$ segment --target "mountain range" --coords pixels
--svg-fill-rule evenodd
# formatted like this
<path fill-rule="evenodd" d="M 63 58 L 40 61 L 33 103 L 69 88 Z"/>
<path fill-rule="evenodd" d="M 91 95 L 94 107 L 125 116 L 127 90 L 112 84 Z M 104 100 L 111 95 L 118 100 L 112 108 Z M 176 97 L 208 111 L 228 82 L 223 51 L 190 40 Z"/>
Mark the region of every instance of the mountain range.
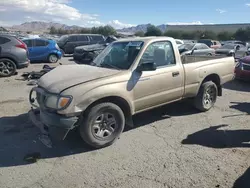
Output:
<path fill-rule="evenodd" d="M 250 25 L 249 23 L 243 23 L 241 24 L 222 24 L 192 25 L 172 25 L 162 24 L 155 27 L 158 27 L 163 33 L 167 30 L 172 30 L 176 31 L 177 30 L 188 31 L 193 32 L 191 31 L 202 30 L 210 30 L 216 32 L 226 31 L 231 32 L 235 32 L 237 29 L 249 27 Z M 40 33 L 44 32 L 48 32 L 52 26 L 56 28 L 56 29 L 73 30 L 81 29 L 82 27 L 74 25 L 73 26 L 69 26 L 65 24 L 50 22 L 32 21 L 34 22 L 26 22 L 22 24 L 18 25 L 15 25 L 11 27 L 4 27 L 7 29 L 13 31 L 21 31 L 25 32 L 29 31 L 34 32 L 40 32 Z M 138 31 L 141 31 L 146 32 L 147 28 L 150 24 L 141 24 L 136 26 L 117 30 L 118 32 L 129 33 L 134 33 Z"/>
<path fill-rule="evenodd" d="M 32 22 L 26 22 L 19 25 L 14 25 L 10 27 L 6 27 L 6 29 L 14 31 L 21 31 L 25 32 L 29 31 L 34 32 L 48 32 L 49 30 L 52 26 L 56 28 L 57 29 L 61 29 L 59 28 L 66 30 L 74 30 L 81 29 L 82 27 L 74 25 L 73 26 L 69 26 L 65 24 L 56 23 L 52 22 L 44 22 L 38 21 L 34 21 Z M 150 24 L 143 24 L 133 27 L 120 29 L 116 31 L 121 32 L 127 32 L 134 33 L 138 31 L 141 31 L 146 32 L 147 28 Z M 165 31 L 167 26 L 163 24 L 156 27 L 160 28 L 163 31 Z"/>

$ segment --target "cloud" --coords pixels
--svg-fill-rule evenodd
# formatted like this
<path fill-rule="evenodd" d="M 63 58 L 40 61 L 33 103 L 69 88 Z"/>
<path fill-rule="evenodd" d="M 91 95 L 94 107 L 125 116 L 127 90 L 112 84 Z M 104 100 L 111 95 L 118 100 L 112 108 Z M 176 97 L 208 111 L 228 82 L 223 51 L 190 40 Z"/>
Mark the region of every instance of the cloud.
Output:
<path fill-rule="evenodd" d="M 131 24 L 123 23 L 118 20 L 111 20 L 113 21 L 109 21 L 108 24 L 117 29 L 121 29 L 129 27 L 132 27 L 136 25 Z"/>
<path fill-rule="evenodd" d="M 247 3 L 246 6 L 250 7 L 250 3 Z"/>
<path fill-rule="evenodd" d="M 165 23 L 168 25 L 202 25 L 204 24 L 200 21 L 195 21 L 193 22 L 175 22 Z"/>
<path fill-rule="evenodd" d="M 226 13 L 224 12 L 228 12 L 226 10 L 218 9 L 216 9 L 217 12 L 221 14 Z"/>
<path fill-rule="evenodd" d="M 80 12 L 79 10 L 69 5 L 73 2 L 70 0 L 0 0 L 0 11 L 1 25 L 7 25 L 9 26 L 29 21 L 41 21 L 54 22 L 58 22 L 70 25 L 77 25 L 86 27 L 90 27 L 104 25 L 106 24 L 98 20 L 99 16 L 98 14 L 89 14 Z M 122 23 L 117 20 L 107 22 L 114 27 L 117 28 L 129 27 L 133 25 L 127 24 Z"/>

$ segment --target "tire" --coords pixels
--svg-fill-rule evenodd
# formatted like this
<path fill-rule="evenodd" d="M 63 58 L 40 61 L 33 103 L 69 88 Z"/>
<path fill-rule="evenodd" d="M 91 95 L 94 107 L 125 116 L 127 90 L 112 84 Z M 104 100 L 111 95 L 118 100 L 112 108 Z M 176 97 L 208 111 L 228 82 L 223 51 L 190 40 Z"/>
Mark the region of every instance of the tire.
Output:
<path fill-rule="evenodd" d="M 211 52 L 210 54 L 209 52 L 208 56 L 212 56 Z"/>
<path fill-rule="evenodd" d="M 58 59 L 58 56 L 55 54 L 50 54 L 48 57 L 49 64 L 50 63 L 57 63 Z"/>
<path fill-rule="evenodd" d="M 16 72 L 17 67 L 16 66 L 15 62 L 14 62 L 11 60 L 6 58 L 2 58 L 1 60 L 0 58 L 0 77 L 8 77 L 14 75 Z"/>
<path fill-rule="evenodd" d="M 87 143 L 90 147 L 95 148 L 102 148 L 111 145 L 118 139 L 120 135 L 123 131 L 125 124 L 125 119 L 124 114 L 120 107 L 112 103 L 101 103 L 94 106 L 90 109 L 88 110 L 84 116 L 82 116 L 79 122 L 79 131 L 81 136 L 85 143 Z M 105 126 L 105 122 L 106 120 L 106 124 Z M 114 121 L 111 120 L 116 120 Z"/>
<path fill-rule="evenodd" d="M 198 93 L 195 99 L 194 104 L 197 109 L 203 112 L 210 110 L 214 105 L 217 99 L 218 91 L 217 87 L 215 83 L 211 81 L 209 81 L 204 83 L 203 83 L 200 88 Z M 211 98 L 209 100 L 209 93 Z M 208 91 L 212 91 L 213 92 L 209 92 L 208 94 Z"/>

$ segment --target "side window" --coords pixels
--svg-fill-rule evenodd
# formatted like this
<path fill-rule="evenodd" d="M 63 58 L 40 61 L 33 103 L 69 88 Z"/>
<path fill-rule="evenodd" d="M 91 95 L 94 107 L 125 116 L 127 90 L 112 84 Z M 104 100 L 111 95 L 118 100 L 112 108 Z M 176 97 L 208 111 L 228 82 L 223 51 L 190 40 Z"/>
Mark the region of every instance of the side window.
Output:
<path fill-rule="evenodd" d="M 80 35 L 76 38 L 79 38 L 76 40 L 81 41 L 85 41 L 83 42 L 88 41 L 88 37 L 84 35 Z"/>
<path fill-rule="evenodd" d="M 36 39 L 35 41 L 34 39 L 34 46 L 37 47 L 41 47 L 46 46 L 46 44 L 44 40 L 40 40 Z"/>
<path fill-rule="evenodd" d="M 32 47 L 32 40 L 25 40 L 23 41 L 27 46 L 28 47 Z"/>
<path fill-rule="evenodd" d="M 203 44 L 201 45 L 201 49 L 209 49 L 209 47 L 207 45 Z"/>
<path fill-rule="evenodd" d="M 174 52 L 171 42 L 167 41 L 163 41 L 159 42 L 155 42 L 149 45 L 142 56 L 140 63 L 145 63 L 151 61 L 153 61 L 155 64 L 156 62 L 157 67 L 161 67 L 170 65 L 174 65 L 176 64 Z"/>
<path fill-rule="evenodd" d="M 68 40 L 69 38 L 69 42 L 76 42 L 77 40 L 77 36 L 69 36 Z"/>
<path fill-rule="evenodd" d="M 90 38 L 92 41 L 101 42 L 99 41 L 104 41 L 104 38 L 101 36 L 90 36 Z"/>
<path fill-rule="evenodd" d="M 197 44 L 196 43 L 195 48 L 198 50 L 202 49 L 202 45 L 201 44 Z"/>
<path fill-rule="evenodd" d="M 4 44 L 11 41 L 10 40 L 10 39 L 4 37 L 0 37 L 0 44 Z"/>

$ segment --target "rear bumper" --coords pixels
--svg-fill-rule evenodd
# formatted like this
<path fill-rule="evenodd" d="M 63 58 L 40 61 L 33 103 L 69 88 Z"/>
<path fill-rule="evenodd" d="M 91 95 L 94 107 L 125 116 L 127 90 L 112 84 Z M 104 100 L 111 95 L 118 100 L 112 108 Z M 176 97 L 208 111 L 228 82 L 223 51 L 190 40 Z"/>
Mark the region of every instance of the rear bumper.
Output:
<path fill-rule="evenodd" d="M 17 65 L 18 70 L 19 69 L 28 67 L 30 63 L 30 60 L 28 60 L 24 62 L 18 62 Z"/>
<path fill-rule="evenodd" d="M 63 58 L 62 57 L 62 52 L 61 51 L 57 51 L 56 54 L 59 59 Z"/>

